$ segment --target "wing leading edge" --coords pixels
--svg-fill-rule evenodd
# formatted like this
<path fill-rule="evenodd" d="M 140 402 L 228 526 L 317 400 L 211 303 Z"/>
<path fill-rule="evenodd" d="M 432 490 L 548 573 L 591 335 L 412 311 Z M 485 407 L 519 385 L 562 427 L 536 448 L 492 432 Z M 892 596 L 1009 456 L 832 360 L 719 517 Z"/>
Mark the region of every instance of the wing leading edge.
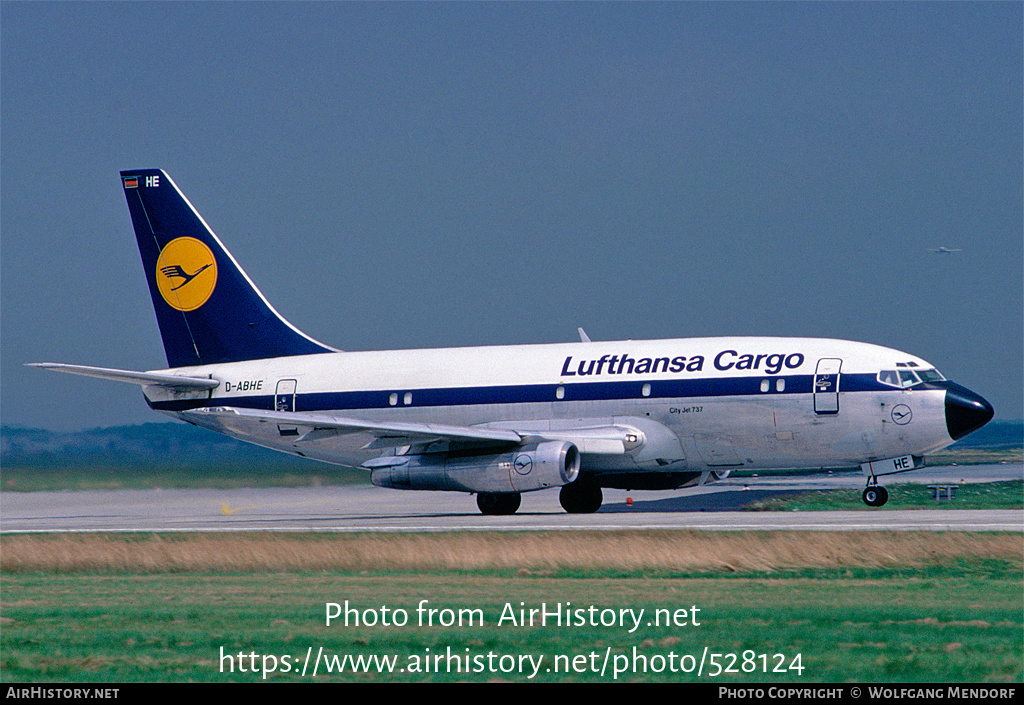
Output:
<path fill-rule="evenodd" d="M 275 412 L 223 407 L 210 407 L 179 413 L 183 419 L 205 426 L 213 424 L 228 428 L 255 423 L 268 423 L 296 427 L 297 442 L 323 440 L 333 436 L 367 432 L 376 439 L 364 447 L 365 450 L 383 449 L 408 445 L 422 445 L 445 440 L 463 444 L 478 444 L 502 446 L 514 446 L 522 442 L 523 437 L 513 431 L 434 424 L 384 422 L 299 412 Z"/>
<path fill-rule="evenodd" d="M 215 430 L 250 433 L 261 424 L 277 425 L 279 429 L 287 428 L 295 443 L 322 441 L 338 436 L 361 433 L 371 435 L 373 440 L 362 446 L 360 450 L 386 452 L 392 449 L 413 445 L 423 450 L 432 443 L 446 442 L 455 447 L 494 448 L 502 451 L 537 441 L 563 441 L 575 444 L 581 452 L 604 455 L 620 455 L 636 451 L 649 441 L 650 430 L 646 433 L 632 424 L 612 425 L 579 425 L 564 428 L 549 422 L 538 427 L 537 422 L 504 422 L 499 425 L 463 426 L 438 424 L 387 422 L 314 413 L 266 411 L 228 407 L 208 407 L 179 413 L 184 420 Z M 366 468 L 376 466 L 379 458 L 363 464 Z"/>

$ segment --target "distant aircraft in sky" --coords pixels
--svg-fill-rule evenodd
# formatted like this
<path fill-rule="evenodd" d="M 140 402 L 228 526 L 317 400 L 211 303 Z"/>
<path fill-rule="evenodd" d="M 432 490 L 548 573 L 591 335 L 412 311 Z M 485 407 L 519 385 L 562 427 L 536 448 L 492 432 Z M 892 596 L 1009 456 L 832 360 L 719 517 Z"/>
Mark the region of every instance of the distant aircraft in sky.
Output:
<path fill-rule="evenodd" d="M 960 252 L 963 250 L 959 248 L 950 248 L 943 246 L 938 247 L 940 248 L 930 249 L 931 252 L 942 254 L 950 254 Z"/>
<path fill-rule="evenodd" d="M 164 171 L 149 169 L 120 172 L 168 362 L 168 369 L 143 372 L 39 362 L 38 367 L 141 385 L 151 409 L 248 442 L 313 459 L 367 469 L 375 485 L 398 489 L 459 491 L 474 494 L 484 514 L 513 514 L 524 492 L 560 487 L 560 504 L 570 513 L 597 512 L 603 501 L 602 488 L 672 489 L 714 482 L 736 469 L 861 468 L 867 479 L 863 501 L 880 507 L 888 497 L 877 477 L 920 468 L 925 454 L 934 453 L 989 422 L 994 408 L 981 396 L 946 379 L 925 359 L 873 344 L 829 339 L 742 337 L 592 342 L 581 328 L 579 343 L 361 352 L 343 352 L 307 337 L 276 312 Z"/>

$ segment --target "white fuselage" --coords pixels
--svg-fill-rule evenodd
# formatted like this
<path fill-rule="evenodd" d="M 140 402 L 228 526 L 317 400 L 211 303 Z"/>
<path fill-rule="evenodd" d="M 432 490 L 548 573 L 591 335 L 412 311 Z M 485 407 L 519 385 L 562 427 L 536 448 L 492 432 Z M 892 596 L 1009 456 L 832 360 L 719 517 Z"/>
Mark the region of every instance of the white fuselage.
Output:
<path fill-rule="evenodd" d="M 672 438 L 655 438 L 655 447 L 621 454 L 582 451 L 582 472 L 625 474 L 683 470 L 707 475 L 735 468 L 848 467 L 879 459 L 931 453 L 952 443 L 944 415 L 945 390 L 926 384 L 901 388 L 878 381 L 882 370 L 933 368 L 921 358 L 880 346 L 843 340 L 749 337 L 630 341 L 317 354 L 175 369 L 171 372 L 221 381 L 213 391 L 172 391 L 151 385 L 144 390 L 151 407 L 173 414 L 195 408 L 224 407 L 327 414 L 382 421 L 511 429 L 556 438 L 568 429 L 620 425 L 638 428 L 653 439 L 661 427 L 670 429 Z M 369 434 L 355 432 L 300 440 L 286 425 L 241 418 L 236 424 L 213 420 L 206 426 L 246 441 L 324 461 L 357 466 L 381 454 Z"/>

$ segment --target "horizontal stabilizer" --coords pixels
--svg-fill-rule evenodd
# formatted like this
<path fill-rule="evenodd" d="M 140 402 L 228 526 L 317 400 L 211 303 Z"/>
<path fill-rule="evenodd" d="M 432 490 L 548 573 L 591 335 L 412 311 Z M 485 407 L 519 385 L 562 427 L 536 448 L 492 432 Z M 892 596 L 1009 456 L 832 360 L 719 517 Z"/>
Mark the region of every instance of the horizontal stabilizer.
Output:
<path fill-rule="evenodd" d="M 160 373 L 154 373 L 55 363 L 28 363 L 29 366 L 61 372 L 104 379 L 148 386 L 152 385 L 181 390 L 210 390 L 219 386 L 220 381 L 207 378 L 200 378 Z"/>

